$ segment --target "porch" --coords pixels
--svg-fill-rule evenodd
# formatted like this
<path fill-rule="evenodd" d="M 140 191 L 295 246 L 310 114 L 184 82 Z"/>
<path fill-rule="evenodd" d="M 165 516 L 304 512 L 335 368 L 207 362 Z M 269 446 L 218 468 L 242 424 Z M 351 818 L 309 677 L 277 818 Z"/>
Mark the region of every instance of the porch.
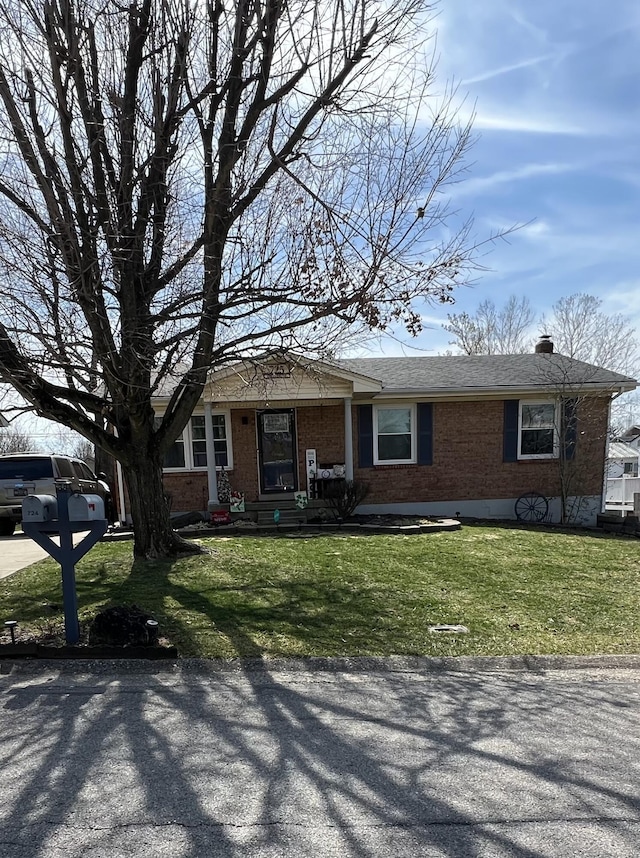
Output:
<path fill-rule="evenodd" d="M 606 483 L 605 510 L 626 513 L 634 511 L 634 495 L 640 492 L 640 477 L 622 476 L 617 478 L 607 478 Z"/>

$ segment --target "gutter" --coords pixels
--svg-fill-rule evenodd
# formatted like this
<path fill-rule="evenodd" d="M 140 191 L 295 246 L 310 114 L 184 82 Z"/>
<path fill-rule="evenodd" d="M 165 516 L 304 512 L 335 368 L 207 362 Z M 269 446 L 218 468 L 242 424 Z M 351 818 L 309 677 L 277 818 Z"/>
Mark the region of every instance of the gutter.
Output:
<path fill-rule="evenodd" d="M 567 394 L 580 392 L 607 393 L 615 398 L 625 393 L 636 389 L 638 383 L 589 383 L 582 385 L 578 384 L 556 385 L 545 386 L 536 384 L 514 387 L 509 386 L 492 388 L 446 388 L 428 389 L 424 388 L 402 389 L 386 389 L 370 396 L 371 399 L 386 398 L 396 398 L 400 399 L 415 398 L 426 398 L 430 400 L 443 399 L 471 399 L 475 400 L 479 398 L 516 398 L 521 395 L 537 395 L 561 392 L 564 390 Z"/>

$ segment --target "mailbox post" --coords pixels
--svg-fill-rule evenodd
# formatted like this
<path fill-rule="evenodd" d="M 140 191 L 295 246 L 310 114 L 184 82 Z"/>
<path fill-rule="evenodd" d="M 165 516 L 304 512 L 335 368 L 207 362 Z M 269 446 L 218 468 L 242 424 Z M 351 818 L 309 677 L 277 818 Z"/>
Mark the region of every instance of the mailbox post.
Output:
<path fill-rule="evenodd" d="M 57 498 L 47 495 L 27 496 L 23 502 L 23 531 L 49 553 L 61 565 L 64 614 L 65 620 L 65 637 L 68 644 L 76 644 L 79 639 L 79 629 L 75 573 L 75 564 L 91 549 L 107 530 L 108 524 L 105 516 L 103 499 L 96 495 L 84 495 L 73 493 L 68 482 L 58 481 L 56 487 Z M 74 547 L 73 534 L 87 531 L 86 536 Z M 56 544 L 50 537 L 54 534 L 59 534 L 60 545 Z"/>

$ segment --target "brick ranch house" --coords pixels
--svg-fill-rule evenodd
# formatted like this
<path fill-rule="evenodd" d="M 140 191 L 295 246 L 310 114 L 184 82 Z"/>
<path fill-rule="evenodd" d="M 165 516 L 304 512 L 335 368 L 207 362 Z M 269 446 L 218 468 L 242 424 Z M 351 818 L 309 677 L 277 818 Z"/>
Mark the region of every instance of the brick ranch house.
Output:
<path fill-rule="evenodd" d="M 560 461 L 571 459 L 575 474 L 570 490 L 581 499 L 581 522 L 593 524 L 602 503 L 610 399 L 637 386 L 634 379 L 556 354 L 548 338 L 543 338 L 532 355 L 401 357 L 349 359 L 327 363 L 281 353 L 236 363 L 211 373 L 199 407 L 165 459 L 164 481 L 174 513 L 193 510 L 205 513 L 221 508 L 218 490 L 221 469 L 227 473 L 231 489 L 244 497 L 248 513 L 256 502 L 275 501 L 284 510 L 301 492 L 311 499 L 321 499 L 328 482 L 343 479 L 367 482 L 371 491 L 357 511 L 514 519 L 516 500 L 526 492 L 538 492 L 550 501 L 547 520 L 560 520 Z M 155 400 L 156 413 L 161 414 L 170 390 Z M 568 420 L 567 404 L 574 407 Z"/>

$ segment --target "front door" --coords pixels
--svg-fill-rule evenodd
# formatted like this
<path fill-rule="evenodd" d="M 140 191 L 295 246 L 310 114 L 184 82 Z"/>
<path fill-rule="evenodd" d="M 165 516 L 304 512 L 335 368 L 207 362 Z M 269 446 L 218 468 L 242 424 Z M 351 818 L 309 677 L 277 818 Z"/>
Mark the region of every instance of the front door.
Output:
<path fill-rule="evenodd" d="M 295 429 L 295 412 L 290 408 L 257 412 L 260 485 L 261 493 L 271 493 L 294 492 L 297 488 L 296 434 Z"/>

